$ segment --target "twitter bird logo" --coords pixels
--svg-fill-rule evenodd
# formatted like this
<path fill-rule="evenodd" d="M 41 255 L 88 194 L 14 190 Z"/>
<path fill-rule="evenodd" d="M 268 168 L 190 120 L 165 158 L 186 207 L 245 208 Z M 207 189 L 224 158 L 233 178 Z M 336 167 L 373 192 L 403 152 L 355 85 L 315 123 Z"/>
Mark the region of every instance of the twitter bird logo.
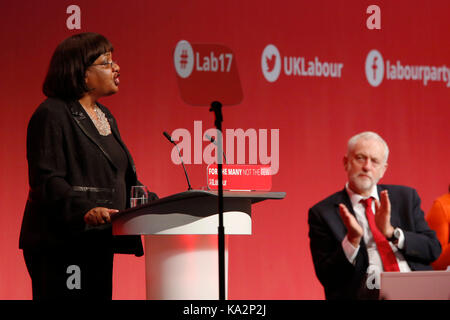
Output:
<path fill-rule="evenodd" d="M 272 72 L 275 66 L 276 60 L 276 55 L 274 54 L 270 57 L 266 57 L 267 72 Z"/>
<path fill-rule="evenodd" d="M 263 51 L 261 59 L 261 66 L 263 74 L 267 81 L 272 82 L 276 81 L 278 79 L 281 69 L 281 57 L 279 52 L 276 46 L 270 44 L 265 47 Z"/>

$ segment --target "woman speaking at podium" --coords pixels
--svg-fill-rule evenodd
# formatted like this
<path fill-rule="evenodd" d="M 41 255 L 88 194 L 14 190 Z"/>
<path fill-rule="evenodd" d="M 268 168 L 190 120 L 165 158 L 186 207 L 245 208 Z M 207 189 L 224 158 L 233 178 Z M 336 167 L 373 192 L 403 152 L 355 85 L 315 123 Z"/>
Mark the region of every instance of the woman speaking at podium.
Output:
<path fill-rule="evenodd" d="M 107 108 L 98 102 L 100 98 L 115 94 L 119 89 L 120 66 L 113 61 L 113 46 L 104 36 L 94 33 L 81 33 L 68 38 L 58 45 L 52 57 L 43 86 L 43 92 L 47 98 L 35 111 L 28 124 L 27 139 L 27 154 L 30 188 L 22 223 L 19 246 L 23 251 L 25 262 L 32 281 L 33 299 L 112 299 L 113 253 L 127 253 L 142 257 L 143 251 L 140 236 L 112 236 L 111 216 L 129 206 L 129 194 L 131 186 L 138 184 L 135 167 L 131 156 L 120 136 L 116 120 Z"/>

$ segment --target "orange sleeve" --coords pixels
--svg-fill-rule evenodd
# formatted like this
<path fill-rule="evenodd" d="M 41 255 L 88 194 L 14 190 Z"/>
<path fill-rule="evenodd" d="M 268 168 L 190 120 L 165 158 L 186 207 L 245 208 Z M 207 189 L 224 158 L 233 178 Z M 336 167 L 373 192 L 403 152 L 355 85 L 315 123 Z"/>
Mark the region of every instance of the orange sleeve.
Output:
<path fill-rule="evenodd" d="M 433 205 L 426 217 L 426 219 L 431 229 L 435 231 L 438 239 L 441 244 L 442 248 L 442 252 L 438 259 L 431 264 L 435 270 L 445 270 L 450 263 L 449 227 L 450 223 L 450 194 L 441 197 L 434 201 Z"/>

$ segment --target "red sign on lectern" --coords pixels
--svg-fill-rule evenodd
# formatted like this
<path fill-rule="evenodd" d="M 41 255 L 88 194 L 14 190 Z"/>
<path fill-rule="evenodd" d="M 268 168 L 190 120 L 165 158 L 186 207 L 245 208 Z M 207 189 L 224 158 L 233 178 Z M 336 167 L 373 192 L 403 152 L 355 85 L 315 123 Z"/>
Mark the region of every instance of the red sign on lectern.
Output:
<path fill-rule="evenodd" d="M 240 81 L 238 73 L 235 54 L 227 46 L 216 44 L 190 44 L 187 40 L 182 40 L 178 42 L 174 51 L 174 64 L 177 75 L 178 83 L 182 99 L 188 104 L 196 106 L 209 106 L 214 101 L 220 101 L 222 105 L 234 105 L 238 104 L 242 101 L 243 95 Z"/>

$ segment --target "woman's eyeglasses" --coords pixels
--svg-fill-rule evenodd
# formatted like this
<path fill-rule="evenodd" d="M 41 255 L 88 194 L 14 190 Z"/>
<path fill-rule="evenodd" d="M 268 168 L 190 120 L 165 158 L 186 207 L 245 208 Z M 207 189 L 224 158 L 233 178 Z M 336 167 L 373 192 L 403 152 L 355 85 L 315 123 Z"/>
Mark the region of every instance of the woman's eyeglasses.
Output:
<path fill-rule="evenodd" d="M 117 62 L 115 61 L 112 61 L 108 62 L 101 63 L 95 64 L 90 65 L 92 66 L 106 66 L 104 67 L 109 66 L 111 68 L 113 68 L 113 65 L 117 65 Z"/>

